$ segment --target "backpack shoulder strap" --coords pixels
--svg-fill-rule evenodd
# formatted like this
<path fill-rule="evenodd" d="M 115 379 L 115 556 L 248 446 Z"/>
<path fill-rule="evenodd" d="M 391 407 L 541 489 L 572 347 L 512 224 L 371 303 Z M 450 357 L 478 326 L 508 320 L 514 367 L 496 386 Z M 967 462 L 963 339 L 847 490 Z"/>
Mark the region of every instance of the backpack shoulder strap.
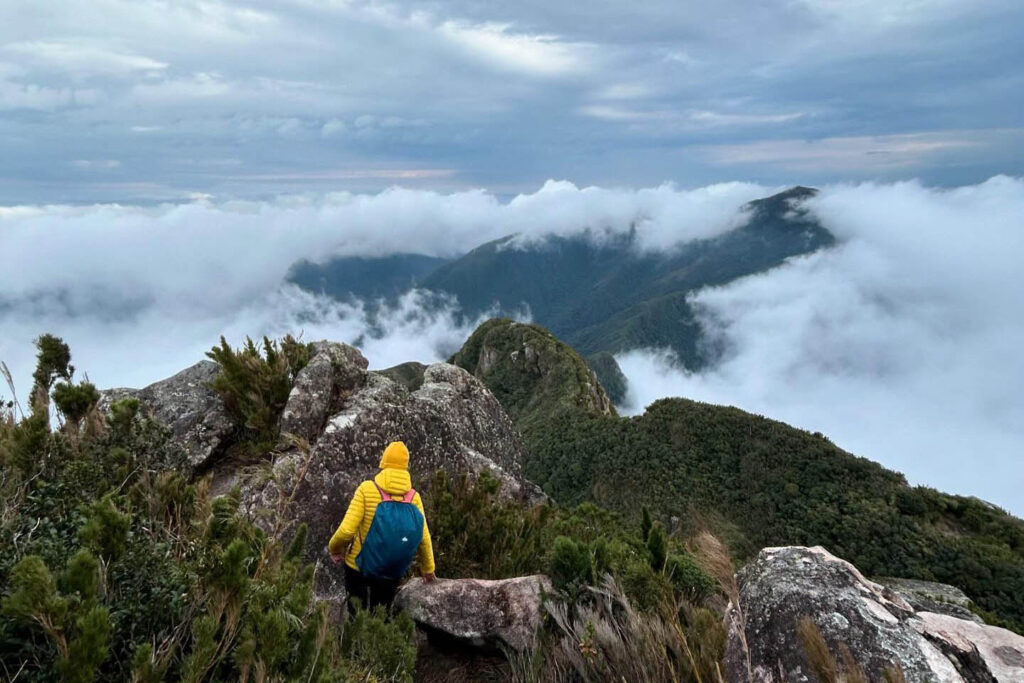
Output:
<path fill-rule="evenodd" d="M 393 502 L 391 495 L 384 491 L 375 481 L 374 485 L 378 492 L 381 498 L 381 502 Z"/>
<path fill-rule="evenodd" d="M 414 498 L 416 494 L 416 490 L 411 488 L 404 496 L 402 502 L 407 503 L 412 503 Z"/>

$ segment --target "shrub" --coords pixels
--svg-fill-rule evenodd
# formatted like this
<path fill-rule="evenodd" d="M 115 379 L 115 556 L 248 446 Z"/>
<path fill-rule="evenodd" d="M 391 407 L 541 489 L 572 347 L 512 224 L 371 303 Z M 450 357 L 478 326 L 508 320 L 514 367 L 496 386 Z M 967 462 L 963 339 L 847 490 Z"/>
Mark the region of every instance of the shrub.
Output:
<path fill-rule="evenodd" d="M 58 410 L 65 418 L 68 424 L 76 427 L 96 405 L 100 397 L 99 392 L 94 385 L 88 382 L 83 382 L 79 384 L 73 384 L 66 382 L 58 382 L 53 390 L 53 399 Z"/>
<path fill-rule="evenodd" d="M 423 498 L 438 565 L 447 577 L 503 578 L 542 571 L 549 544 L 549 524 L 554 514 L 552 509 L 544 505 L 526 509 L 520 502 L 499 499 L 500 483 L 484 471 L 474 483 L 466 474 L 454 479 L 439 471 L 432 480 Z"/>
<path fill-rule="evenodd" d="M 342 648 L 342 653 L 355 664 L 375 674 L 383 680 L 407 682 L 411 681 L 417 652 L 413 637 L 414 633 L 414 624 L 409 616 L 400 612 L 390 619 L 384 607 L 378 606 L 374 611 L 359 609 L 345 627 Z"/>
<path fill-rule="evenodd" d="M 551 554 L 550 567 L 551 578 L 556 589 L 571 596 L 577 596 L 583 588 L 594 583 L 594 577 L 593 566 L 590 551 L 587 545 L 565 536 L 559 536 L 554 541 Z"/>
<path fill-rule="evenodd" d="M 715 592 L 717 585 L 715 579 L 708 574 L 689 553 L 684 551 L 669 555 L 664 571 L 671 581 L 676 591 L 684 595 L 692 602 L 699 602 L 710 596 Z"/>
<path fill-rule="evenodd" d="M 649 555 L 652 568 L 656 571 L 662 571 L 665 567 L 668 549 L 668 541 L 667 534 L 663 525 L 659 522 L 655 522 L 652 526 L 647 541 L 647 548 Z"/>
<path fill-rule="evenodd" d="M 279 342 L 264 337 L 261 351 L 249 337 L 240 350 L 234 351 L 221 336 L 220 345 L 213 347 L 206 355 L 220 365 L 221 372 L 211 383 L 241 431 L 243 438 L 252 443 L 257 450 L 267 450 L 275 445 L 278 435 L 278 422 L 297 375 L 309 362 L 313 346 L 299 342 L 289 334 Z"/>
<path fill-rule="evenodd" d="M 312 601 L 312 567 L 303 564 L 297 545 L 286 550 L 277 535 L 267 536 L 239 513 L 238 492 L 210 501 L 208 481 L 189 482 L 181 473 L 183 454 L 168 444 L 168 430 L 139 414 L 136 400 L 114 402 L 106 419 L 106 429 L 50 432 L 47 411 L 36 410 L 19 422 L 5 417 L 0 427 L 0 511 L 0 587 L 0 670 L 18 673 L 23 680 L 235 680 L 258 677 L 270 680 L 333 680 L 365 672 L 340 658 L 340 649 L 324 609 Z M 43 389 L 62 377 L 68 388 L 54 391 L 57 405 L 71 423 L 93 409 L 91 391 L 71 384 L 70 352 L 57 337 L 43 337 L 36 377 Z"/>

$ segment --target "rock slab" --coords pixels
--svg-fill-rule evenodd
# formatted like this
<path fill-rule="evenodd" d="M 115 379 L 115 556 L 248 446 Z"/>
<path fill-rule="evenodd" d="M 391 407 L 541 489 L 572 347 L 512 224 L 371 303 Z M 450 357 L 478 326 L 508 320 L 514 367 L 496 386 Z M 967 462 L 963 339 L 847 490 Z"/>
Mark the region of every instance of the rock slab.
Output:
<path fill-rule="evenodd" d="M 802 617 L 809 617 L 818 627 L 831 652 L 839 659 L 840 646 L 846 645 L 870 680 L 882 680 L 886 670 L 898 662 L 907 681 L 954 683 L 990 681 L 1009 682 L 1024 681 L 1024 637 L 1002 629 L 943 614 L 917 611 L 896 591 L 865 579 L 854 566 L 818 547 L 765 548 L 754 561 L 738 573 L 739 605 L 729 606 L 729 637 L 725 662 L 728 682 L 780 683 L 784 681 L 811 682 L 819 681 L 804 654 L 796 628 Z"/>
<path fill-rule="evenodd" d="M 543 574 L 502 580 L 459 579 L 455 580 L 439 579 L 428 584 L 419 579 L 414 579 L 401 588 L 396 598 L 396 605 L 405 611 L 421 626 L 478 647 L 497 646 L 525 652 L 533 646 L 536 634 L 542 623 L 543 595 L 551 591 L 550 581 Z"/>

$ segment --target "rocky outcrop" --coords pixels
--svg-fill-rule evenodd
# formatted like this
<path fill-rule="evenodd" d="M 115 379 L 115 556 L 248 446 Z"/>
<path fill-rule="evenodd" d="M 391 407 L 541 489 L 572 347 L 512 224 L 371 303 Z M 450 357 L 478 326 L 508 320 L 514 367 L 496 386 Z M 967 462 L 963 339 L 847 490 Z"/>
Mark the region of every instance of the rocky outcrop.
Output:
<path fill-rule="evenodd" d="M 983 620 L 970 609 L 972 602 L 960 589 L 946 584 L 912 579 L 894 578 L 883 578 L 878 581 L 896 592 L 908 602 L 915 611 L 942 614 L 983 624 Z"/>
<path fill-rule="evenodd" d="M 281 418 L 280 431 L 286 434 L 293 434 L 312 442 L 317 439 L 332 411 L 338 409 L 350 395 L 364 384 L 368 361 L 354 348 L 344 344 L 322 341 L 313 344 L 314 350 L 309 362 L 297 375 Z"/>
<path fill-rule="evenodd" d="M 410 469 L 415 485 L 422 487 L 440 469 L 452 476 L 489 471 L 503 483 L 502 495 L 531 500 L 543 495 L 522 477 L 525 448 L 520 436 L 497 401 L 481 382 L 460 368 L 440 362 L 424 369 L 422 385 L 414 391 L 380 373 L 366 371 L 367 362 L 356 349 L 340 344 L 320 343 L 308 366 L 301 372 L 282 415 L 282 430 L 300 434 L 309 443 L 308 466 L 298 488 L 288 517 L 309 524 L 309 559 L 322 558 L 324 545 L 342 518 L 357 484 L 375 475 L 381 454 L 388 442 L 402 439 L 411 450 Z M 282 491 L 290 492 L 308 459 L 305 452 L 296 448 L 276 456 L 272 475 L 242 476 L 232 469 L 224 475 L 241 486 L 243 507 L 263 526 L 273 525 L 265 511 L 275 510 Z M 321 572 L 320 589 L 331 593 L 341 575 L 340 568 L 325 564 Z"/>
<path fill-rule="evenodd" d="M 957 664 L 966 681 L 982 680 L 1009 681 L 1024 681 L 1024 638 L 1008 630 L 943 614 L 919 612 L 920 625 L 915 624 L 925 636 Z M 971 676 L 976 671 L 977 675 Z"/>
<path fill-rule="evenodd" d="M 541 574 L 494 581 L 473 579 L 448 580 L 440 579 L 428 584 L 417 578 L 403 586 L 396 598 L 396 605 L 407 612 L 418 624 L 430 633 L 437 633 L 477 647 L 501 647 L 519 651 L 529 651 L 542 622 L 543 595 L 552 591 L 550 581 Z"/>
<path fill-rule="evenodd" d="M 1024 681 L 1024 638 L 1005 630 L 946 615 L 918 611 L 896 591 L 865 579 L 854 566 L 820 548 L 788 547 L 763 549 L 757 559 L 738 573 L 739 604 L 730 606 L 728 617 L 730 631 L 725 664 L 729 681 L 772 683 L 784 681 L 818 681 L 799 639 L 798 624 L 804 616 L 812 620 L 837 660 L 845 644 L 870 680 L 883 680 L 886 670 L 898 664 L 907 681 L 973 682 L 978 681 Z"/>
<path fill-rule="evenodd" d="M 104 411 L 115 401 L 125 398 L 137 398 L 143 410 L 170 429 L 172 443 L 183 449 L 189 465 L 194 469 L 200 469 L 209 465 L 229 444 L 235 428 L 218 395 L 208 385 L 219 372 L 219 366 L 211 361 L 202 361 L 168 378 L 141 389 L 117 388 L 102 392 L 99 408 Z"/>
<path fill-rule="evenodd" d="M 316 589 L 319 598 L 333 603 L 339 616 L 344 598 L 342 567 L 324 561 L 326 543 L 342 518 L 357 484 L 375 475 L 380 456 L 389 442 L 402 439 L 411 450 L 410 468 L 415 486 L 424 487 L 439 469 L 451 476 L 490 474 L 501 483 L 501 495 L 530 503 L 547 500 L 539 488 L 523 478 L 522 465 L 526 452 L 521 437 L 500 404 L 482 382 L 463 369 L 444 363 L 416 367 L 414 382 L 399 382 L 384 373 L 367 371 L 368 362 L 356 348 L 343 344 L 323 341 L 314 343 L 310 361 L 298 374 L 280 418 L 280 430 L 290 447 L 274 454 L 269 471 L 260 464 L 222 458 L 238 434 L 219 397 L 208 385 L 220 371 L 218 364 L 205 360 L 167 379 L 142 389 L 114 389 L 102 392 L 101 410 L 120 398 L 136 397 L 148 413 L 171 429 L 173 442 L 184 450 L 193 471 L 213 471 L 216 493 L 240 487 L 242 509 L 267 531 L 282 523 L 284 531 L 301 522 L 310 526 L 306 558 L 318 562 Z M 283 521 L 276 518 L 278 509 L 295 492 Z M 518 642 L 512 630 L 508 632 L 509 643 Z M 497 629 L 495 638 L 504 639 L 506 631 Z M 498 594 L 516 596 L 512 588 Z M 510 619 L 523 617 L 517 610 Z"/>

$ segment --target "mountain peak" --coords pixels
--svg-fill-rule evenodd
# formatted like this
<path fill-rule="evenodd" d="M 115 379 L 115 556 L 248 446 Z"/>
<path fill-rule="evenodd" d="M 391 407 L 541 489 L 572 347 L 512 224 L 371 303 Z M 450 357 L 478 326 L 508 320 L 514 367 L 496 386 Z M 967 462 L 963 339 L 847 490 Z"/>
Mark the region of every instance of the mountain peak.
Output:
<path fill-rule="evenodd" d="M 571 409 L 601 415 L 614 415 L 616 411 L 593 371 L 576 351 L 539 325 L 518 322 L 505 318 L 496 318 L 482 324 L 450 361 L 485 382 L 513 419 L 521 425 Z"/>

